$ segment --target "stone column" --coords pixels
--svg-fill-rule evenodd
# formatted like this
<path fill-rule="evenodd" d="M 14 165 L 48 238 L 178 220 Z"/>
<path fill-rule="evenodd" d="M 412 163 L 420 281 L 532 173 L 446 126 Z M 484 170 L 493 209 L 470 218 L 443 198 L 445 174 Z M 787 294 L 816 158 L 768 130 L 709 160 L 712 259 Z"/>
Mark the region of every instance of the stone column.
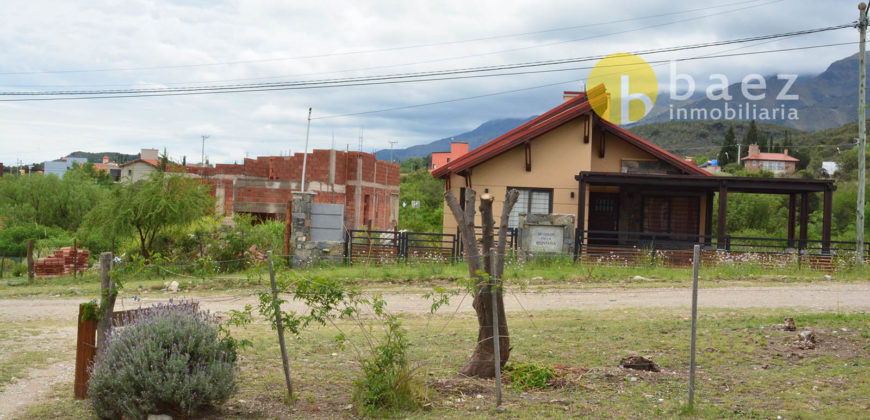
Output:
<path fill-rule="evenodd" d="M 297 266 L 304 265 L 310 262 L 312 255 L 311 249 L 306 246 L 311 237 L 311 214 L 315 193 L 311 192 L 293 192 L 292 231 L 290 241 L 293 257 L 293 266 Z"/>

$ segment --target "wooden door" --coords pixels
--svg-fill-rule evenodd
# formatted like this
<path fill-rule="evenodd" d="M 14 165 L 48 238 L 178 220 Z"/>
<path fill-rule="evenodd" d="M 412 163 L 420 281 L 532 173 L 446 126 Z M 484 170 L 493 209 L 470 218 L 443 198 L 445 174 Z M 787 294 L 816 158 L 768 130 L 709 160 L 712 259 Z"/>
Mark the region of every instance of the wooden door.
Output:
<path fill-rule="evenodd" d="M 618 231 L 619 212 L 619 194 L 615 193 L 601 193 L 591 192 L 589 196 L 588 221 L 588 243 L 592 245 L 613 245 L 617 244 L 618 235 L 606 232 L 614 232 Z"/>

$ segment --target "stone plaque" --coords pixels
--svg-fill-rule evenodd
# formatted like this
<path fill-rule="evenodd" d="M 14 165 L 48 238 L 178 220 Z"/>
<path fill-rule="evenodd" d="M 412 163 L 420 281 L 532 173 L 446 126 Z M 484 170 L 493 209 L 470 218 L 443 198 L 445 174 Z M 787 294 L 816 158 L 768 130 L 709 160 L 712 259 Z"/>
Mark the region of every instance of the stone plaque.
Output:
<path fill-rule="evenodd" d="M 564 232 L 565 229 L 561 226 L 552 226 L 530 225 L 528 227 L 530 235 L 530 251 L 534 253 L 561 253 L 563 250 Z"/>

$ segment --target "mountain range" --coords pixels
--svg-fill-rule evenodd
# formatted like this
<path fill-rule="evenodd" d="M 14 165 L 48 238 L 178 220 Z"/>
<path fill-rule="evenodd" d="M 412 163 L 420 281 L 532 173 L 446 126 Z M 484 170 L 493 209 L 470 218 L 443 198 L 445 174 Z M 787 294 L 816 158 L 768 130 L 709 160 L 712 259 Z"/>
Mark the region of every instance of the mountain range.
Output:
<path fill-rule="evenodd" d="M 857 120 L 858 53 L 830 64 L 826 70 L 818 75 L 798 77 L 783 93 L 783 89 L 790 82 L 775 75 L 765 76 L 765 88 L 753 90 L 756 95 L 764 94 L 764 99 L 752 102 L 742 95 L 740 82 L 730 84 L 726 90 L 732 98 L 727 105 L 733 109 L 742 108 L 795 110 L 798 119 L 788 119 L 788 112 L 783 112 L 782 118 L 758 119 L 760 129 L 771 137 L 780 137 L 786 132 L 797 134 L 835 128 Z M 654 110 L 639 123 L 626 128 L 670 151 L 680 154 L 697 154 L 706 153 L 719 146 L 729 125 L 734 125 L 738 140 L 750 116 L 739 121 L 709 121 L 711 112 L 715 109 L 723 109 L 724 100 L 712 100 L 701 94 L 695 95 L 692 99 L 679 101 L 671 100 L 667 92 L 662 92 Z M 400 161 L 412 157 L 423 157 L 433 152 L 447 152 L 451 141 L 468 142 L 470 150 L 476 148 L 516 127 L 534 117 L 522 118 L 506 118 L 487 121 L 473 130 L 424 144 L 393 150 L 393 158 Z M 679 109 L 691 116 L 689 110 L 695 110 L 695 116 L 706 114 L 708 118 L 699 118 L 706 121 L 672 119 L 672 115 L 679 115 Z M 386 148 L 375 153 L 379 159 L 388 160 L 391 152 Z M 779 94 L 796 95 L 796 100 L 776 100 Z"/>

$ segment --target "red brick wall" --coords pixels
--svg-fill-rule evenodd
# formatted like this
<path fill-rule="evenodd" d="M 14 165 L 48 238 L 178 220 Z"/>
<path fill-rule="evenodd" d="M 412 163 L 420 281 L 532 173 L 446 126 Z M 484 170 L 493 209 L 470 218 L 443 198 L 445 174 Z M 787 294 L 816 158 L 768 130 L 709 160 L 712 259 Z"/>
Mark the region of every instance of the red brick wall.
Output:
<path fill-rule="evenodd" d="M 363 215 L 361 223 L 371 219 L 373 229 L 393 229 L 395 222 L 390 215 L 391 193 L 390 187 L 399 187 L 399 165 L 376 160 L 370 153 L 335 151 L 335 176 L 334 180 L 336 187 L 344 186 L 345 192 L 317 191 L 314 203 L 345 204 L 345 220 L 348 227 L 357 228 L 355 220 L 357 206 L 354 202 L 356 187 L 351 185 L 344 185 L 349 181 L 357 181 L 357 156 L 362 158 L 362 181 L 367 182 L 375 182 L 386 186 L 386 188 L 367 186 L 362 187 L 362 195 L 359 205 L 363 206 L 365 194 L 370 196 L 369 215 Z M 285 181 L 301 181 L 303 153 L 298 153 L 292 156 L 262 156 L 255 159 L 244 158 L 243 164 L 218 164 L 214 168 L 190 167 L 178 167 L 178 171 L 184 171 L 206 177 L 201 180 L 214 186 L 223 185 L 225 193 L 224 208 L 227 215 L 233 214 L 233 203 L 237 202 L 285 204 L 293 195 L 285 182 L 281 188 L 240 187 L 234 184 L 232 177 L 228 179 L 216 179 L 210 177 L 217 175 L 246 176 Z M 330 151 L 317 149 L 308 154 L 306 170 L 306 181 L 313 181 L 325 184 L 329 182 L 330 164 Z M 215 195 L 214 188 L 211 195 Z"/>

